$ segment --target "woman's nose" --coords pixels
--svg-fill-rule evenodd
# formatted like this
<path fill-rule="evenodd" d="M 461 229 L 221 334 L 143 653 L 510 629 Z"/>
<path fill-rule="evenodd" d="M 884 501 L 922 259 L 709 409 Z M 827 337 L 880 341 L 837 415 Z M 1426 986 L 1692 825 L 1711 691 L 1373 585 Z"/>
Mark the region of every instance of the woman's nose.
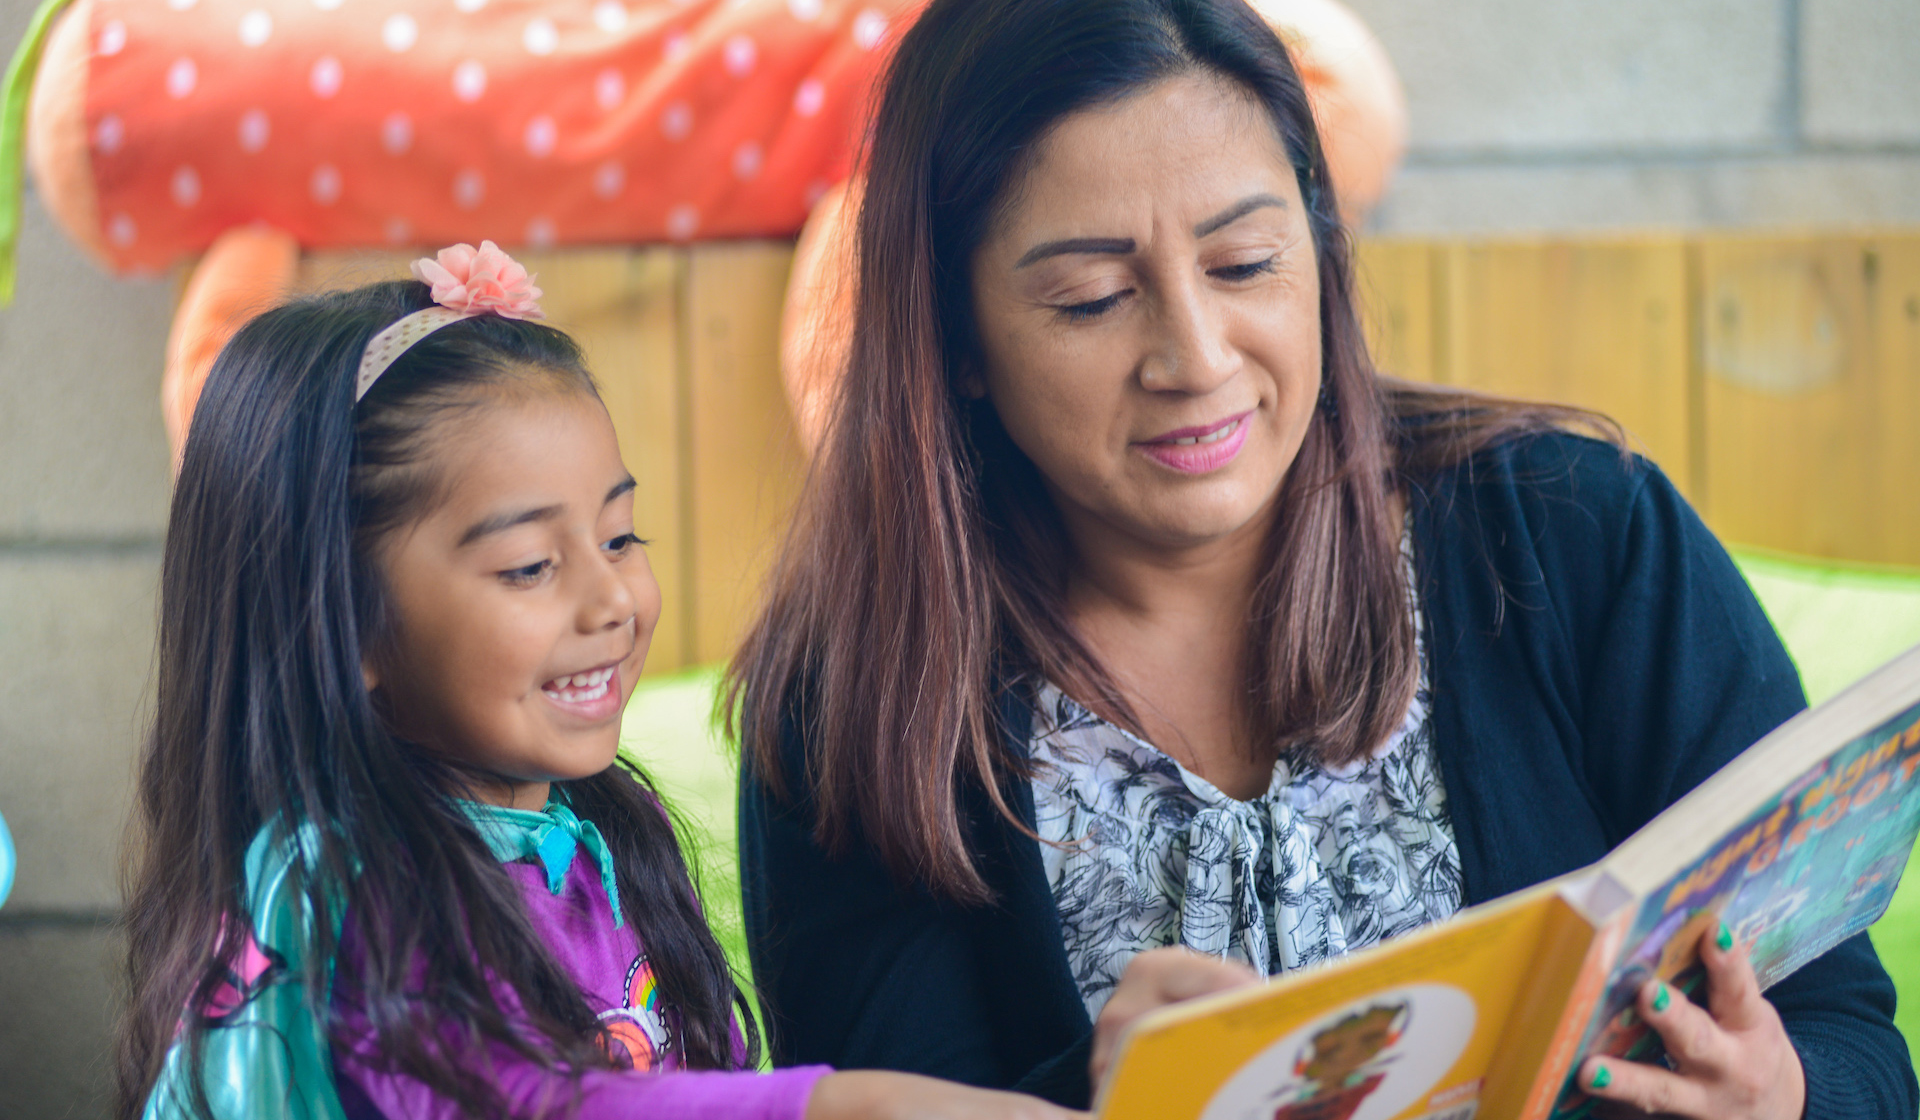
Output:
<path fill-rule="evenodd" d="M 1216 306 L 1200 283 L 1188 280 L 1164 287 L 1154 326 L 1156 334 L 1140 364 L 1139 377 L 1142 386 L 1150 391 L 1204 394 L 1226 382 L 1240 366 L 1240 356 L 1226 333 L 1223 309 Z"/>

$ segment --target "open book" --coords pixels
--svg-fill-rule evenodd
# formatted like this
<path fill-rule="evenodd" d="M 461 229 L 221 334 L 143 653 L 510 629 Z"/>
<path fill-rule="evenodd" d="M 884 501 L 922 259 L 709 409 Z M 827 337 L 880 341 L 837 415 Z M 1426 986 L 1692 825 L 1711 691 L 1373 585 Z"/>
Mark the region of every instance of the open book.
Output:
<path fill-rule="evenodd" d="M 1412 934 L 1266 984 L 1162 1009 L 1133 1026 L 1098 1099 L 1100 1120 L 1532 1120 L 1582 1117 L 1591 1104 L 1568 1080 L 1580 1061 L 1595 1052 L 1649 1060 L 1660 1042 L 1633 1011 L 1636 993 L 1653 976 L 1692 993 L 1704 979 L 1696 951 L 1702 932 L 1723 919 L 1749 952 L 1763 989 L 1868 926 L 1884 912 L 1907 862 L 1920 820 L 1920 647 L 1915 647 L 1826 703 L 1785 723 L 1587 869 L 1482 905 Z"/>

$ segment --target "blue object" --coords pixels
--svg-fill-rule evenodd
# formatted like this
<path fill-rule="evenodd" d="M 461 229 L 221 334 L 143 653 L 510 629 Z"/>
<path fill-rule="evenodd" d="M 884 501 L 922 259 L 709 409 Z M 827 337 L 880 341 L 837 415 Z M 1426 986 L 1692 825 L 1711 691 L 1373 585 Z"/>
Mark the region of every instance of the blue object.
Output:
<path fill-rule="evenodd" d="M 0 815 L 0 905 L 4 905 L 13 884 L 16 862 L 14 846 L 3 815 Z"/>

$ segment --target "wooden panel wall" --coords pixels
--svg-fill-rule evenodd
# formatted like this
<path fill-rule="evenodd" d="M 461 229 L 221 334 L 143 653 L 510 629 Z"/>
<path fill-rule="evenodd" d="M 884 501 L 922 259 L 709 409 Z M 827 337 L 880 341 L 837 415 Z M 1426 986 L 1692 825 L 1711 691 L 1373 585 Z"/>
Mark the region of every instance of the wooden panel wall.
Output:
<path fill-rule="evenodd" d="M 1357 277 L 1370 344 L 1383 369 L 1411 378 L 1592 407 L 1621 420 L 1640 449 L 1659 462 L 1722 537 L 1734 543 L 1844 560 L 1920 567 L 1920 234 L 1846 236 L 1713 236 L 1476 242 L 1375 241 L 1361 244 Z"/>
<path fill-rule="evenodd" d="M 1697 247 L 1703 296 L 1705 445 L 1709 516 L 1723 536 L 1809 553 L 1891 563 L 1920 564 L 1920 238 L 1855 237 L 1810 239 L 1717 239 Z"/>
<path fill-rule="evenodd" d="M 1380 240 L 1361 243 L 1356 274 L 1369 341 L 1382 368 L 1401 376 L 1597 408 L 1620 420 L 1728 541 L 1812 556 L 1920 566 L 1920 234 L 1811 237 L 1665 237 L 1477 242 Z M 606 249 L 530 255 L 551 320 L 585 345 L 638 486 L 635 512 L 667 604 L 647 667 L 654 674 L 725 659 L 750 612 L 804 472 L 778 376 L 778 323 L 792 249 L 784 243 L 731 243 L 680 249 Z M 319 287 L 405 274 L 399 255 L 333 254 L 307 260 L 302 283 Z"/>

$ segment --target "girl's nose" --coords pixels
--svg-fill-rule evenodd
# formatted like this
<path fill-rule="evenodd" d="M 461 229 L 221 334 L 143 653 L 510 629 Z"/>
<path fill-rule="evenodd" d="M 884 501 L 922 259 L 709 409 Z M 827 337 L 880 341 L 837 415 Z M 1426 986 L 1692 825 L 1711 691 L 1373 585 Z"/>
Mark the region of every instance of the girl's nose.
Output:
<path fill-rule="evenodd" d="M 619 628 L 628 624 L 637 613 L 637 604 L 631 591 L 612 563 L 596 549 L 595 561 L 589 565 L 580 608 L 581 630 L 589 633 Z"/>

